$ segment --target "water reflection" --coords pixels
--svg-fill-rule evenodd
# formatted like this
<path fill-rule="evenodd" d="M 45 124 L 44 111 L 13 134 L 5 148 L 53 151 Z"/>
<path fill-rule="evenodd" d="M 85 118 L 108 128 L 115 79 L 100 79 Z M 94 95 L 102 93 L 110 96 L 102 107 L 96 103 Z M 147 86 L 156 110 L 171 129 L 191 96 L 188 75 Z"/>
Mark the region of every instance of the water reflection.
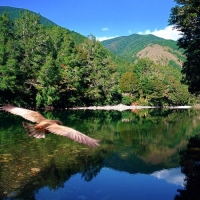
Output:
<path fill-rule="evenodd" d="M 200 199 L 200 192 L 199 188 L 200 182 L 200 136 L 198 135 L 195 136 L 190 138 L 186 149 L 180 152 L 181 160 L 180 165 L 181 163 L 181 169 L 182 171 L 185 175 L 186 176 L 185 181 L 185 187 L 184 189 L 180 189 L 178 190 L 179 194 L 175 196 L 174 200 L 178 200 L 189 199 L 196 200 Z"/>
<path fill-rule="evenodd" d="M 119 172 L 108 168 L 103 168 L 97 177 L 91 182 L 87 183 L 81 179 L 80 175 L 78 174 L 74 176 L 68 181 L 65 184 L 63 188 L 60 188 L 54 193 L 47 188 L 41 189 L 36 196 L 36 199 L 46 199 L 51 200 L 56 199 L 63 200 L 68 199 L 79 200 L 83 199 L 107 200 L 105 199 L 114 200 L 118 199 L 123 200 L 138 200 L 140 199 L 145 200 L 149 199 L 158 200 L 166 200 L 173 199 L 174 195 L 174 191 L 179 187 L 175 185 L 169 184 L 165 181 L 161 180 L 158 180 L 152 176 L 144 174 L 132 174 Z"/>
<path fill-rule="evenodd" d="M 181 173 L 181 168 L 173 168 L 171 169 L 166 169 L 158 171 L 155 172 L 151 174 L 153 176 L 159 179 L 162 179 L 168 182 L 173 184 L 182 186 L 183 188 L 184 184 L 185 177 L 183 173 Z"/>
<path fill-rule="evenodd" d="M 122 199 L 138 199 L 141 194 L 143 199 L 148 199 L 150 193 L 153 199 L 164 199 L 164 195 L 170 191 L 173 197 L 176 193 L 177 189 L 183 189 L 181 185 L 168 184 L 168 180 L 171 184 L 174 179 L 169 179 L 170 175 L 177 178 L 180 173 L 177 169 L 179 166 L 179 154 L 186 146 L 189 138 L 196 135 L 200 129 L 200 114 L 198 110 L 141 110 L 136 113 L 127 111 L 123 112 L 111 111 L 71 111 L 47 112 L 43 114 L 48 118 L 60 119 L 66 125 L 74 128 L 92 137 L 102 140 L 101 146 L 95 149 L 88 148 L 81 144 L 77 144 L 71 140 L 53 135 L 49 135 L 43 140 L 37 140 L 28 136 L 25 132 L 21 124 L 22 120 L 20 117 L 1 112 L 0 113 L 0 198 L 35 199 L 42 199 L 41 195 L 45 191 L 46 196 L 49 189 L 53 194 L 62 196 L 62 189 L 67 193 L 66 188 L 71 188 L 68 192 L 76 190 L 76 197 L 69 194 L 68 199 L 94 198 L 90 195 L 83 194 L 81 186 L 77 190 L 77 184 L 83 184 L 87 194 L 92 192 L 90 186 L 95 192 L 95 199 L 114 199 L 118 187 L 125 187 L 119 195 L 125 194 L 130 191 L 130 196 Z M 124 184 L 132 181 L 135 193 L 131 193 L 131 184 Z M 156 187 L 161 187 L 162 193 L 160 193 Z M 106 188 L 104 181 L 111 186 Z M 98 196 L 98 191 L 103 194 Z M 94 183 L 98 180 L 98 186 Z M 142 181 L 145 181 L 145 188 Z M 141 190 L 147 190 L 145 193 Z"/>

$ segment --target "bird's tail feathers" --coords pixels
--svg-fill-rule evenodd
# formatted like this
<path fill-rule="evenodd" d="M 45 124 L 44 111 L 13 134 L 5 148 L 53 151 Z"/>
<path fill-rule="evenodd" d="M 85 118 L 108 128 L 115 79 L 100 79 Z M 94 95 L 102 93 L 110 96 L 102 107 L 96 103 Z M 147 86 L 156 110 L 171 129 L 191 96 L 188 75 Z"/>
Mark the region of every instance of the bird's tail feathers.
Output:
<path fill-rule="evenodd" d="M 30 137 L 31 136 L 37 138 L 45 138 L 45 131 L 36 129 L 34 124 L 31 124 L 26 122 L 22 122 L 23 125 L 26 130 L 26 131 Z"/>

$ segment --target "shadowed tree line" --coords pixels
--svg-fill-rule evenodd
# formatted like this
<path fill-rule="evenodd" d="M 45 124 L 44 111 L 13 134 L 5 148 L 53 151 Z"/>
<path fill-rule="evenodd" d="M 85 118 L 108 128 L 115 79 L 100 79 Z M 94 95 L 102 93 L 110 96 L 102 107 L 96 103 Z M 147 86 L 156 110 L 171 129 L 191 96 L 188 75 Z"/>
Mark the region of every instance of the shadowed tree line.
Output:
<path fill-rule="evenodd" d="M 171 9 L 171 13 L 169 21 L 170 25 L 174 25 L 173 26 L 176 30 L 180 31 L 180 38 L 179 38 L 177 43 L 180 48 L 184 49 L 184 54 L 186 57 L 186 59 L 183 65 L 182 71 L 183 75 L 183 80 L 189 87 L 189 91 L 195 95 L 199 95 L 200 93 L 200 71 L 199 69 L 200 61 L 199 57 L 200 53 L 200 25 L 199 27 L 200 21 L 199 22 L 200 16 L 200 2 L 198 1 L 179 0 L 175 0 L 175 6 Z"/>

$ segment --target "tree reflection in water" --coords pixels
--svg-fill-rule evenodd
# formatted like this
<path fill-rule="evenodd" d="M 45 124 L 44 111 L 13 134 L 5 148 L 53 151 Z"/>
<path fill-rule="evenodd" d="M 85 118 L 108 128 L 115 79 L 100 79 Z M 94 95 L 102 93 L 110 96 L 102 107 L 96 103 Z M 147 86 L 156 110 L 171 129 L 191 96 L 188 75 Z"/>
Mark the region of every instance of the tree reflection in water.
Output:
<path fill-rule="evenodd" d="M 24 200 L 33 200 L 35 199 L 35 195 L 40 189 L 45 187 L 47 186 L 52 190 L 56 190 L 60 188 L 64 187 L 64 183 L 69 180 L 72 176 L 78 173 L 80 173 L 82 177 L 83 177 L 85 181 L 89 181 L 93 179 L 98 174 L 102 167 L 103 163 L 103 157 L 106 152 L 105 153 L 102 149 L 97 155 L 92 157 L 90 156 L 82 155 L 79 157 L 79 161 L 78 161 L 74 163 L 69 167 L 70 166 L 65 166 L 61 168 L 61 166 L 57 166 L 53 161 L 40 172 L 36 175 L 31 178 L 20 190 L 16 190 L 13 194 L 13 196 L 17 196 L 17 199 Z M 10 196 L 12 196 L 12 192 L 11 191 Z M 18 192 L 17 195 L 15 193 Z"/>
<path fill-rule="evenodd" d="M 44 113 L 46 117 L 61 120 L 67 125 L 83 132 L 102 141 L 100 147 L 93 149 L 89 149 L 82 145 L 66 139 L 49 134 L 45 140 L 36 140 L 28 136 L 21 125 L 22 119 L 19 117 L 0 112 L 0 199 L 7 199 L 8 196 L 14 196 L 18 199 L 23 199 L 32 200 L 40 190 L 47 187 L 52 191 L 64 187 L 65 183 L 71 179 L 73 175 L 80 174 L 86 182 L 92 181 L 104 167 L 113 169 L 116 171 L 128 172 L 130 176 L 137 173 L 148 174 L 164 169 L 175 168 L 179 166 L 179 151 L 185 147 L 189 138 L 197 134 L 200 127 L 200 112 L 197 110 L 155 110 L 141 110 L 136 113 L 128 111 L 124 112 L 108 111 L 68 111 L 50 112 Z M 36 173 L 32 173 L 31 168 L 39 168 L 40 172 Z M 115 182 L 112 182 L 112 187 L 115 188 Z M 156 190 L 151 192 L 156 193 Z"/>
<path fill-rule="evenodd" d="M 185 181 L 185 188 L 182 190 L 178 190 L 179 194 L 175 196 L 174 200 L 199 200 L 200 198 L 200 136 L 198 135 L 195 136 L 190 138 L 187 147 L 187 149 L 180 152 L 181 161 L 180 162 L 181 167 L 182 171 L 186 176 Z"/>

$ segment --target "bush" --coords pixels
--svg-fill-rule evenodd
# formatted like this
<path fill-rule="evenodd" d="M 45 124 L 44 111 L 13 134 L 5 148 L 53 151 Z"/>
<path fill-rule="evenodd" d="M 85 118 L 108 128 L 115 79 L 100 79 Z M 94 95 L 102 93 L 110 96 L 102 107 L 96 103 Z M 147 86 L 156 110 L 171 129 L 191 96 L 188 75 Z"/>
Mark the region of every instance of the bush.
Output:
<path fill-rule="evenodd" d="M 122 99 L 122 104 L 127 105 L 131 105 L 132 100 L 131 97 L 127 96 L 123 96 Z"/>

